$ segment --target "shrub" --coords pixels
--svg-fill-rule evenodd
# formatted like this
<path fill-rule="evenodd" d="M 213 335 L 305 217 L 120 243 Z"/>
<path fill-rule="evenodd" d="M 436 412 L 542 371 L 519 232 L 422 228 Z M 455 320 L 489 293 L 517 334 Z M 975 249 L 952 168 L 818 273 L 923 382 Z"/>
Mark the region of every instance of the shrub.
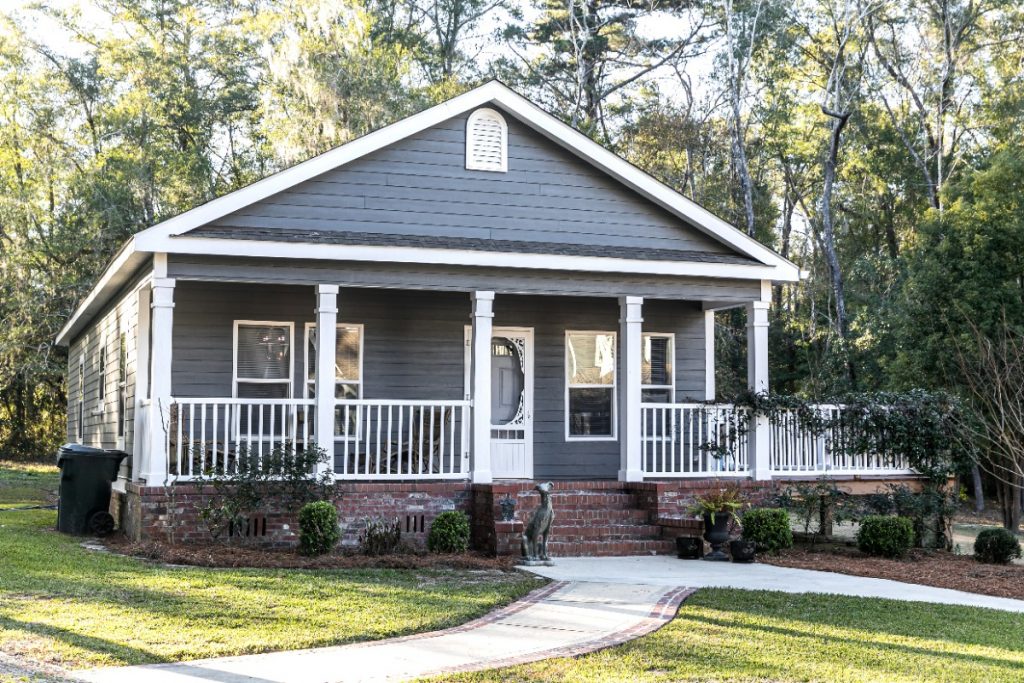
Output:
<path fill-rule="evenodd" d="M 985 529 L 979 533 L 974 545 L 975 559 L 981 562 L 996 564 L 1007 564 L 1013 559 L 1020 558 L 1022 554 L 1020 543 L 1012 532 L 1003 528 Z"/>
<path fill-rule="evenodd" d="M 902 516 L 866 516 L 860 523 L 860 528 L 857 534 L 857 543 L 861 551 L 871 555 L 892 558 L 903 557 L 914 544 L 914 534 L 912 521 Z"/>
<path fill-rule="evenodd" d="M 464 513 L 456 511 L 447 511 L 440 514 L 436 517 L 431 525 L 427 540 L 427 547 L 430 552 L 441 553 L 455 553 L 464 552 L 469 548 L 470 530 L 469 520 Z"/>
<path fill-rule="evenodd" d="M 298 515 L 300 552 L 305 555 L 315 556 L 326 554 L 332 550 L 340 538 L 340 531 L 338 526 L 336 509 L 332 503 L 324 501 L 308 503 L 302 507 Z"/>
<path fill-rule="evenodd" d="M 779 508 L 759 508 L 747 511 L 742 517 L 742 536 L 744 540 L 753 541 L 756 545 L 759 552 L 768 552 L 775 553 L 782 549 L 791 547 L 793 543 L 793 536 L 790 526 L 790 519 L 787 511 Z"/>
<path fill-rule="evenodd" d="M 363 531 L 359 535 L 359 545 L 363 554 L 373 556 L 392 554 L 397 550 L 401 541 L 401 527 L 398 519 L 390 520 L 383 518 L 366 518 Z"/>

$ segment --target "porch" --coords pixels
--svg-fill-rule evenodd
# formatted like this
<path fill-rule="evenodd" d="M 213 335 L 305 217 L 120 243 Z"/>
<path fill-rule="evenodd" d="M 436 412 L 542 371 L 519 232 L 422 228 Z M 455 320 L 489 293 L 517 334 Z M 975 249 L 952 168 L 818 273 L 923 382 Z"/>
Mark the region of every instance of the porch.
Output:
<path fill-rule="evenodd" d="M 189 481 L 206 472 L 230 472 L 243 454 L 260 461 L 281 448 L 287 453 L 317 445 L 332 456 L 323 466 L 340 482 L 464 481 L 483 485 L 495 480 L 618 480 L 622 482 L 837 477 L 893 477 L 913 474 L 905 462 L 884 452 L 850 455 L 841 425 L 813 434 L 793 415 L 753 416 L 747 408 L 714 402 L 714 310 L 736 302 L 655 299 L 629 295 L 613 298 L 388 289 L 176 281 L 164 278 L 138 292 L 152 300 L 140 308 L 140 349 L 150 350 L 149 373 L 139 373 L 139 398 L 135 415 L 134 478 L 148 485 Z M 747 301 L 748 320 L 748 377 L 751 390 L 767 391 L 767 300 Z M 817 406 L 822 415 L 840 415 L 843 406 Z"/>

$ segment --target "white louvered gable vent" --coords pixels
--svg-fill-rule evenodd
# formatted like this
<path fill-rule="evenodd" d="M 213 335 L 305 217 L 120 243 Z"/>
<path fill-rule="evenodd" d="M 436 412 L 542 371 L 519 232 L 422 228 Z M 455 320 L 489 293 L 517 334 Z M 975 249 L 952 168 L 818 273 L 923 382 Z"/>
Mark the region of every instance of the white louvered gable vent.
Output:
<path fill-rule="evenodd" d="M 496 110 L 485 108 L 475 110 L 468 118 L 466 134 L 466 169 L 499 172 L 507 172 L 507 125 L 504 118 Z"/>

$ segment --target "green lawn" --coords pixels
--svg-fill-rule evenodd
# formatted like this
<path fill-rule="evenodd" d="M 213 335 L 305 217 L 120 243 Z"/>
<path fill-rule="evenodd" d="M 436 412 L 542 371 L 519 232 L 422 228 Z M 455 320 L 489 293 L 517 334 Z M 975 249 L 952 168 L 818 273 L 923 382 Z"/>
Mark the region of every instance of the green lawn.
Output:
<path fill-rule="evenodd" d="M 862 682 L 897 681 L 1014 682 L 1024 681 L 1024 615 L 985 610 L 866 599 L 706 588 L 685 601 L 677 619 L 659 631 L 631 643 L 574 659 L 556 659 L 524 666 L 452 677 L 443 680 L 520 682 L 553 681 L 572 683 L 591 681 L 681 681 Z"/>
<path fill-rule="evenodd" d="M 136 560 L 84 550 L 78 540 L 52 532 L 56 513 L 51 510 L 14 511 L 9 508 L 46 502 L 56 488 L 56 469 L 0 464 L 0 651 L 71 668 L 181 660 L 212 656 L 309 647 L 375 639 L 447 627 L 464 622 L 516 598 L 539 584 L 515 573 L 370 570 L 355 571 L 221 570 L 159 567 Z"/>

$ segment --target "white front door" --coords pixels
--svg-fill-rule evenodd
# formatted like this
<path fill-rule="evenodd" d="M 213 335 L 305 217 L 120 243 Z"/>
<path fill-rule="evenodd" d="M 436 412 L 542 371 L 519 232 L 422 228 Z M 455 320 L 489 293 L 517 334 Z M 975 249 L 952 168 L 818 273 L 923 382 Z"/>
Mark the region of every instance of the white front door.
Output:
<path fill-rule="evenodd" d="M 496 479 L 533 479 L 533 434 L 532 421 L 533 399 L 533 328 L 495 327 L 492 332 L 491 355 L 491 462 L 492 476 Z M 466 326 L 465 381 L 467 396 L 469 392 L 471 365 L 471 328 Z"/>

